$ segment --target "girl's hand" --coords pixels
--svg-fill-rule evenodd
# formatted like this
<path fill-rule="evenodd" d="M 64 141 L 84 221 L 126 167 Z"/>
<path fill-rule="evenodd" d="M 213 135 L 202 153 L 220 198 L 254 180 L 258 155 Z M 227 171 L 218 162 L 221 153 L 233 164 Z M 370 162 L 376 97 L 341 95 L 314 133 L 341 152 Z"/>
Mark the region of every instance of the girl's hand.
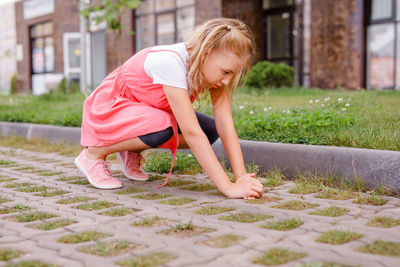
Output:
<path fill-rule="evenodd" d="M 255 173 L 251 173 L 243 176 L 237 179 L 235 183 L 232 183 L 228 190 L 227 191 L 226 196 L 230 198 L 237 198 L 252 199 L 257 198 L 262 196 L 264 192 L 264 188 L 260 181 L 254 178 L 255 177 Z"/>

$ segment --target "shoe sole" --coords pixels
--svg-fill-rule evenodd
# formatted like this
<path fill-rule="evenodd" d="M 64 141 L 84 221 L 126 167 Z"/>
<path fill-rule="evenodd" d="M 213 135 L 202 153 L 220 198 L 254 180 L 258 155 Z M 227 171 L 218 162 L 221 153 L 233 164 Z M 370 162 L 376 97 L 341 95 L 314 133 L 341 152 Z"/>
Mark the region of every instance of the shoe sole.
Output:
<path fill-rule="evenodd" d="M 78 159 L 79 158 L 75 158 L 74 162 L 77 167 L 82 171 L 91 185 L 97 188 L 102 189 L 114 189 L 121 188 L 122 186 L 122 184 L 117 186 L 113 185 L 106 186 L 97 184 L 94 182 L 92 180 L 88 174 L 84 169 L 82 165 L 80 163 Z"/>
<path fill-rule="evenodd" d="M 131 176 L 127 174 L 124 163 L 123 162 L 122 157 L 121 157 L 119 152 L 116 153 L 122 165 L 123 172 L 126 177 L 131 180 L 140 181 L 146 181 L 150 178 L 144 178 Z"/>

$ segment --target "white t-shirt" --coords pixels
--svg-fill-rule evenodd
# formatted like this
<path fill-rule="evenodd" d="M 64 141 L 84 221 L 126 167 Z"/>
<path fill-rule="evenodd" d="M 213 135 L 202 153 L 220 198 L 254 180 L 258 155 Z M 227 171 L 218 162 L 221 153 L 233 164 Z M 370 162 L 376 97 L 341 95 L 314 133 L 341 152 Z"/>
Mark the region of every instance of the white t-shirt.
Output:
<path fill-rule="evenodd" d="M 188 71 L 187 58 L 188 60 L 188 53 L 184 42 L 171 45 L 156 46 L 150 50 L 156 52 L 149 52 L 145 60 L 144 65 L 144 69 L 146 73 L 149 77 L 153 79 L 153 84 L 160 84 L 186 89 L 188 89 L 186 78 Z M 157 50 L 165 50 L 163 49 L 172 50 L 170 51 L 155 51 Z M 177 54 L 171 51 L 179 53 Z"/>

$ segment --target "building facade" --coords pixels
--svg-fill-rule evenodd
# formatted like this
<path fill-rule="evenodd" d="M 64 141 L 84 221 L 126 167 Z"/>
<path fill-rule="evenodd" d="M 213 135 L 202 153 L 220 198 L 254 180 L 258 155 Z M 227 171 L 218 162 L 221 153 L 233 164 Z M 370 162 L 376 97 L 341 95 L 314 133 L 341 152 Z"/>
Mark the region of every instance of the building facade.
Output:
<path fill-rule="evenodd" d="M 136 10 L 125 13 L 122 17 L 122 23 L 126 27 L 118 34 L 107 29 L 106 25 L 97 25 L 89 21 L 90 28 L 87 32 L 87 82 L 93 90 L 104 77 L 140 49 L 157 44 L 168 44 L 183 41 L 186 35 L 197 25 L 209 19 L 220 17 L 230 17 L 242 19 L 253 29 L 258 50 L 258 60 L 268 60 L 274 62 L 283 62 L 294 67 L 296 74 L 296 84 L 307 87 L 359 89 L 359 88 L 400 89 L 400 64 L 397 64 L 400 53 L 400 26 L 400 0 L 213 0 L 144 0 Z M 77 81 L 80 76 L 80 36 L 79 31 L 78 0 L 65 1 L 59 0 L 25 0 L 15 3 L 16 39 L 16 47 L 20 47 L 21 53 L 17 66 L 19 89 L 25 92 L 31 91 L 35 94 L 45 93 L 52 88 L 64 77 Z"/>

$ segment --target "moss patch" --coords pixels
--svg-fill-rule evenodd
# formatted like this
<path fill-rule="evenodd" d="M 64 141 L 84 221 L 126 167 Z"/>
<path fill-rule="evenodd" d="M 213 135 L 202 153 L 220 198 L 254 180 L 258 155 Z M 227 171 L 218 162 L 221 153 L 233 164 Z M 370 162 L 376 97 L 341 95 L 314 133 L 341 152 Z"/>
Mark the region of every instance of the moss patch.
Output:
<path fill-rule="evenodd" d="M 35 225 L 31 226 L 31 228 L 33 228 L 41 230 L 51 230 L 66 226 L 77 222 L 72 220 L 66 219 L 59 219 L 54 221 L 53 221 Z"/>
<path fill-rule="evenodd" d="M 91 241 L 95 241 L 102 238 L 109 237 L 110 235 L 103 233 L 95 231 L 87 231 L 83 232 L 69 235 L 65 235 L 61 237 L 56 241 L 60 243 L 72 244 L 81 243 Z"/>
<path fill-rule="evenodd" d="M 120 204 L 108 202 L 109 201 L 98 201 L 91 203 L 81 204 L 77 206 L 73 206 L 73 208 L 79 209 L 92 211 L 93 210 L 99 210 L 108 208 L 113 207 L 120 205 Z"/>
<path fill-rule="evenodd" d="M 400 257 L 400 243 L 388 242 L 381 240 L 377 240 L 371 244 L 358 248 L 357 251 L 366 253 L 375 254 L 394 257 Z"/>
<path fill-rule="evenodd" d="M 234 208 L 230 207 L 226 207 L 212 206 L 208 206 L 210 207 L 205 207 L 201 209 L 196 210 L 195 212 L 196 214 L 207 215 L 213 215 L 221 213 L 235 210 Z"/>
<path fill-rule="evenodd" d="M 343 244 L 360 238 L 364 236 L 361 234 L 348 231 L 332 230 L 334 231 L 329 231 L 322 234 L 316 241 L 318 242 L 332 244 L 336 245 L 339 244 Z"/>
<path fill-rule="evenodd" d="M 303 224 L 303 223 L 301 220 L 297 219 L 287 219 L 285 220 L 272 222 L 268 222 L 260 225 L 261 228 L 272 229 L 274 230 L 285 231 L 291 230 L 296 228 Z"/>
<path fill-rule="evenodd" d="M 10 260 L 14 258 L 16 258 L 24 254 L 24 252 L 18 250 L 6 248 L 0 248 L 0 261 L 6 261 Z"/>
<path fill-rule="evenodd" d="M 55 203 L 60 204 L 66 205 L 67 204 L 72 204 L 82 202 L 86 202 L 94 199 L 89 197 L 83 196 L 79 196 L 77 197 L 69 198 L 60 200 Z"/>
<path fill-rule="evenodd" d="M 333 217 L 337 217 L 342 216 L 350 211 L 348 209 L 334 206 L 319 210 L 317 210 L 313 212 L 312 212 L 309 214 L 316 215 Z"/>
<path fill-rule="evenodd" d="M 282 264 L 300 259 L 307 256 L 307 254 L 305 253 L 293 252 L 286 249 L 280 248 L 272 248 L 259 257 L 253 260 L 253 263 L 267 265 L 277 265 Z"/>
<path fill-rule="evenodd" d="M 131 214 L 135 211 L 133 209 L 127 208 L 122 207 L 122 208 L 113 209 L 100 213 L 99 214 L 107 216 L 116 217 L 125 216 L 129 214 Z"/>
<path fill-rule="evenodd" d="M 292 200 L 287 202 L 275 205 L 272 205 L 271 208 L 275 208 L 293 210 L 303 210 L 313 208 L 319 206 L 318 204 L 308 203 L 310 202 L 304 202 L 296 200 Z"/>
<path fill-rule="evenodd" d="M 145 246 L 121 240 L 116 240 L 112 241 L 106 242 L 101 242 L 91 246 L 80 248 L 79 251 L 90 254 L 100 256 L 114 256 L 123 254 L 128 252 L 131 250 L 136 249 L 145 248 Z"/>
<path fill-rule="evenodd" d="M 271 218 L 271 216 L 264 214 L 256 214 L 245 212 L 241 212 L 243 213 L 239 213 L 227 216 L 222 216 L 217 219 L 222 220 L 223 220 L 239 222 L 244 223 L 251 223 Z"/>
<path fill-rule="evenodd" d="M 183 205 L 196 201 L 196 199 L 194 199 L 185 197 L 183 198 L 178 198 L 170 199 L 166 200 L 158 201 L 158 203 L 163 204 L 172 205 L 176 206 L 179 205 Z"/>
<path fill-rule="evenodd" d="M 390 217 L 375 217 L 369 221 L 366 225 L 368 226 L 385 228 L 389 228 L 394 227 L 400 225 L 400 220 L 398 219 L 394 219 Z"/>
<path fill-rule="evenodd" d="M 205 184 L 197 184 L 186 186 L 180 187 L 181 190 L 186 190 L 200 192 L 212 190 L 214 190 L 218 188 L 214 185 L 207 183 L 203 183 Z"/>
<path fill-rule="evenodd" d="M 170 220 L 165 218 L 163 218 L 156 216 L 157 217 L 147 218 L 142 219 L 144 220 L 134 222 L 131 226 L 148 228 L 153 227 L 157 227 L 167 225 L 175 222 L 174 220 Z"/>
<path fill-rule="evenodd" d="M 242 236 L 231 234 L 226 234 L 224 235 L 212 238 L 210 238 L 204 241 L 197 243 L 199 244 L 206 245 L 211 247 L 220 248 L 226 248 L 235 245 L 246 238 Z"/>
<path fill-rule="evenodd" d="M 146 194 L 144 194 L 136 195 L 132 196 L 132 198 L 142 199 L 149 200 L 163 199 L 166 198 L 173 196 L 174 195 L 166 194 L 150 193 Z"/>
<path fill-rule="evenodd" d="M 163 252 L 154 252 L 149 254 L 148 254 L 138 257 L 129 259 L 125 259 L 117 262 L 118 265 L 125 266 L 149 267 L 155 267 L 163 265 L 177 258 L 177 256 L 175 255 Z"/>

